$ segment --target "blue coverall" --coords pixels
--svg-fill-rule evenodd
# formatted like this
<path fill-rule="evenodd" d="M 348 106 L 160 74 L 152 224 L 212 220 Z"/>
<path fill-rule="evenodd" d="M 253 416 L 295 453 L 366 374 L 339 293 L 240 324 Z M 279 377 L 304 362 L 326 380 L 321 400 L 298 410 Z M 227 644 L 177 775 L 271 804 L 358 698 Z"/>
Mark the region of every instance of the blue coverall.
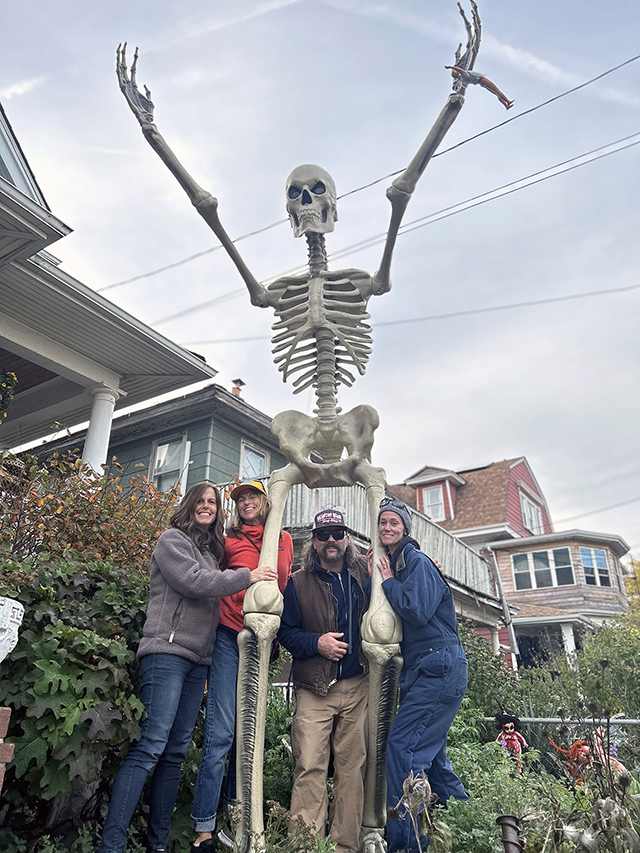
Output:
<path fill-rule="evenodd" d="M 467 661 L 459 639 L 452 593 L 447 583 L 430 559 L 419 550 L 415 541 L 406 536 L 390 558 L 396 576 L 383 581 L 382 587 L 393 609 L 402 618 L 403 636 L 401 650 L 404 662 L 400 677 L 400 700 L 399 709 L 388 738 L 386 758 L 387 776 L 387 806 L 396 808 L 403 793 L 403 783 L 413 769 L 414 774 L 424 771 L 439 803 L 445 804 L 450 797 L 467 801 L 468 796 L 446 757 L 446 741 L 449 728 L 461 704 L 467 686 Z M 410 819 L 401 808 L 399 818 L 387 822 L 388 853 L 420 850 Z M 423 849 L 427 844 L 427 838 L 422 838 Z"/>

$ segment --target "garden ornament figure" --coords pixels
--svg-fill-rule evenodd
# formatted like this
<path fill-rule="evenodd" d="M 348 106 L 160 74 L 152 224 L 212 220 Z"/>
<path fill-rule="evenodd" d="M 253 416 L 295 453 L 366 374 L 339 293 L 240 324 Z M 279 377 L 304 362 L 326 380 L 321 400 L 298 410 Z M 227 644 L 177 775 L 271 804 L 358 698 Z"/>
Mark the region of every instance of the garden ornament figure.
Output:
<path fill-rule="evenodd" d="M 0 662 L 4 660 L 14 649 L 18 641 L 18 630 L 22 622 L 24 614 L 24 606 L 18 601 L 14 599 L 5 597 L 0 597 Z"/>
<path fill-rule="evenodd" d="M 117 75 L 121 89 L 147 140 L 178 181 L 197 210 L 221 242 L 247 286 L 252 305 L 274 309 L 273 356 L 284 381 L 293 377 L 294 394 L 313 385 L 316 397 L 315 418 L 294 410 L 276 415 L 271 426 L 288 464 L 271 475 L 269 486 L 272 509 L 266 524 L 260 565 L 277 565 L 278 538 L 285 503 L 292 486 L 301 482 L 312 487 L 364 484 L 373 531 L 386 483 L 384 470 L 371 465 L 372 438 L 380 420 L 374 408 L 363 404 L 344 414 L 337 404 L 337 386 L 354 384 L 356 374 L 364 374 L 372 343 L 367 306 L 370 297 L 387 293 L 391 289 L 390 266 L 399 227 L 416 184 L 463 106 L 466 83 L 459 77 L 454 79 L 452 93 L 411 163 L 386 191 L 393 210 L 380 265 L 375 275 L 356 269 L 329 270 L 324 235 L 333 231 L 337 218 L 335 183 L 327 172 L 316 165 L 302 165 L 293 170 L 286 182 L 286 205 L 295 236 L 307 239 L 308 271 L 302 275 L 281 277 L 266 287 L 257 282 L 219 220 L 218 201 L 188 174 L 155 126 L 149 89 L 141 93 L 136 82 L 138 49 L 129 70 L 124 43 L 117 50 Z M 242 817 L 239 831 L 247 848 L 262 847 L 262 762 L 269 648 L 279 625 L 283 602 L 276 583 L 262 582 L 252 586 L 244 599 L 244 630 L 238 635 L 241 659 L 237 717 L 239 785 L 238 790 Z M 370 744 L 363 825 L 366 850 L 382 849 L 379 832 L 386 822 L 384 756 L 386 737 L 395 713 L 401 632 L 399 621 L 386 601 L 378 573 L 374 573 L 370 607 L 362 626 L 363 647 L 371 666 Z M 471 0 L 472 21 L 460 10 L 468 36 L 464 53 L 461 44 L 455 54 L 455 67 L 472 70 L 480 46 L 481 25 L 475 3 Z M 382 556 L 381 544 L 373 537 L 374 564 Z"/>
<path fill-rule="evenodd" d="M 508 714 L 505 710 L 495 715 L 495 726 L 501 730 L 496 739 L 496 743 L 503 747 L 512 758 L 513 756 L 518 771 L 522 770 L 522 763 L 518 757 L 529 747 L 526 740 L 520 731 L 520 720 L 517 716 Z"/>

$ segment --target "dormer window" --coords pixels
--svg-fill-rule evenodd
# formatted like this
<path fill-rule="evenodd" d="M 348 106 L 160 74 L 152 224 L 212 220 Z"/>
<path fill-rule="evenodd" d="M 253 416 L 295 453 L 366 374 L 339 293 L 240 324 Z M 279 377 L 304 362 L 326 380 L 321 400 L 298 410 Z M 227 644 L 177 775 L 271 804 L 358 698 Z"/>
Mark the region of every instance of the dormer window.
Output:
<path fill-rule="evenodd" d="M 424 512 L 432 521 L 442 521 L 446 519 L 443 494 L 443 487 L 440 485 L 433 487 L 426 487 L 422 489 L 423 507 Z"/>
<path fill-rule="evenodd" d="M 522 512 L 524 527 L 535 535 L 544 533 L 543 521 L 541 507 L 522 492 L 520 492 L 520 497 Z"/>

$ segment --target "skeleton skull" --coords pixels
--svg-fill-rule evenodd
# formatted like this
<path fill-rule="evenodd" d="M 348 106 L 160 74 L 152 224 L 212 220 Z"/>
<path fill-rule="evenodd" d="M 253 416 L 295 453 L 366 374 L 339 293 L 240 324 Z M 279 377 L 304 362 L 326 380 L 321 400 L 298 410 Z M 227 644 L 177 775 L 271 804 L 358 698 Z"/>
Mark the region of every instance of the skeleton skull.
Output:
<path fill-rule="evenodd" d="M 293 169 L 286 182 L 287 209 L 295 237 L 299 237 L 307 233 L 327 233 L 334 230 L 334 224 L 337 220 L 336 193 L 334 181 L 328 173 L 317 165 L 305 164 Z"/>

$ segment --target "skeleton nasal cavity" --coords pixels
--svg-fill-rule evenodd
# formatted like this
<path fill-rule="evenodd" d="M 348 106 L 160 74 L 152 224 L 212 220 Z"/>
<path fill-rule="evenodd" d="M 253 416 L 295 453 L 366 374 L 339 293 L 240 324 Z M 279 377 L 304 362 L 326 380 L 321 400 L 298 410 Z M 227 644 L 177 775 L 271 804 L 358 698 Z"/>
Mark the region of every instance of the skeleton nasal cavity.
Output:
<path fill-rule="evenodd" d="M 334 181 L 326 171 L 317 165 L 304 164 L 293 170 L 286 181 L 286 207 L 295 237 L 299 237 L 309 233 L 328 233 L 334 231 L 334 224 L 337 220 L 336 193 Z"/>

